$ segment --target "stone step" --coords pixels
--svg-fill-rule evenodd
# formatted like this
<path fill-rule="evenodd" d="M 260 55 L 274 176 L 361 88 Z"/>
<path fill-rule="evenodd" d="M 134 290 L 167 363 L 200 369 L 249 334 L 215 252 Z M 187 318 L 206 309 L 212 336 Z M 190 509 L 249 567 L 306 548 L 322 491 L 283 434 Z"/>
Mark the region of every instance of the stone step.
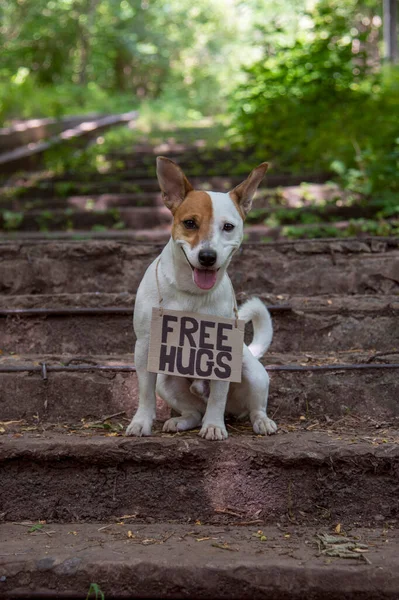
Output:
<path fill-rule="evenodd" d="M 0 329 L 1 351 L 5 354 L 12 352 L 17 354 L 72 353 L 77 355 L 104 354 L 121 354 L 131 352 L 135 339 L 132 323 L 132 316 L 135 299 L 135 294 L 73 294 L 17 296 L 0 296 Z M 399 329 L 397 325 L 399 314 L 399 296 L 392 295 L 368 296 L 363 295 L 316 297 L 262 295 L 261 299 L 268 305 L 273 317 L 274 337 L 271 348 L 272 352 L 302 352 L 306 350 L 317 352 L 350 350 L 354 348 L 384 352 L 399 350 Z M 252 328 L 248 326 L 246 342 L 252 340 Z M 238 301 L 244 300 L 246 295 L 240 293 Z"/>
<path fill-rule="evenodd" d="M 259 244 L 244 243 L 233 259 L 228 270 L 237 292 L 302 295 L 341 294 L 399 294 L 399 238 L 366 238 L 361 240 L 354 239 L 336 240 L 306 240 Z M 106 293 L 135 292 L 148 265 L 159 255 L 163 245 L 140 242 L 92 241 L 41 241 L 0 242 L 0 294 L 49 294 L 95 292 Z"/>
<path fill-rule="evenodd" d="M 111 151 L 106 154 L 107 160 L 114 161 L 120 161 L 129 168 L 134 168 L 138 166 L 142 166 L 147 167 L 153 165 L 155 160 L 158 155 L 162 155 L 176 162 L 180 165 L 193 167 L 204 166 L 214 167 L 217 164 L 224 168 L 229 168 L 238 171 L 251 165 L 257 165 L 260 159 L 249 149 L 242 150 L 227 148 L 200 148 L 195 146 L 181 145 L 172 149 L 161 145 L 141 145 L 135 145 L 131 151 Z"/>
<path fill-rule="evenodd" d="M 45 152 L 54 147 L 61 145 L 61 147 L 71 143 L 78 145 L 87 144 L 87 140 L 97 136 L 97 134 L 110 128 L 122 123 L 133 122 L 137 119 L 138 111 L 131 111 L 131 112 L 114 115 L 103 116 L 99 115 L 84 122 L 79 122 L 73 126 L 68 128 L 63 127 L 61 132 L 53 136 L 42 141 L 32 142 L 15 148 L 7 152 L 3 152 L 0 156 L 0 164 L 2 174 L 13 173 L 23 170 L 28 170 L 37 169 L 38 165 L 42 164 L 42 159 Z"/>
<path fill-rule="evenodd" d="M 55 229 L 47 228 L 47 224 L 52 220 L 46 216 L 45 225 L 41 230 L 18 230 L 18 225 L 14 228 L 1 233 L 0 241 L 20 241 L 33 240 L 37 241 L 52 240 L 104 240 L 155 243 L 166 244 L 170 238 L 171 228 L 169 224 L 143 229 L 131 229 L 123 226 L 118 214 L 110 211 L 109 215 L 104 217 L 114 224 L 108 227 L 98 223 L 98 219 L 92 219 L 95 223 L 91 225 L 91 229 L 71 228 L 71 222 L 66 220 L 64 224 L 65 229 Z M 244 226 L 244 242 L 249 243 L 263 243 L 321 239 L 332 241 L 337 239 L 346 241 L 350 236 L 354 239 L 370 241 L 371 237 L 366 228 L 373 223 L 363 218 L 349 221 L 322 222 L 317 224 L 307 225 L 273 226 L 258 224 L 248 224 Z M 381 230 L 386 232 L 381 239 L 389 239 L 399 225 L 399 219 L 390 219 L 381 220 Z"/>
<path fill-rule="evenodd" d="M 107 600 L 125 598 L 144 598 L 201 600 L 215 598 L 226 600 L 302 600 L 307 597 L 316 600 L 397 600 L 399 585 L 399 542 L 397 530 L 393 529 L 352 527 L 346 535 L 338 536 L 328 527 L 305 527 L 294 524 L 266 526 L 257 524 L 245 526 L 220 526 L 164 524 L 137 524 L 132 518 L 118 522 L 44 524 L 40 530 L 31 531 L 33 524 L 0 524 L 0 533 L 5 553 L 0 558 L 0 596 L 4 598 L 86 598 L 94 581 Z M 354 549 L 345 554 L 345 544 Z M 341 546 L 327 542 L 335 539 Z"/>
<path fill-rule="evenodd" d="M 343 528 L 355 526 L 397 526 L 399 503 L 397 480 L 399 465 L 398 429 L 384 427 L 376 432 L 375 426 L 364 429 L 359 422 L 358 427 L 329 429 L 317 431 L 283 431 L 266 439 L 230 429 L 230 437 L 224 442 L 216 443 L 203 440 L 193 433 L 175 435 L 163 434 L 149 438 L 128 438 L 111 431 L 101 434 L 89 429 L 74 430 L 46 430 L 39 428 L 0 435 L 0 458 L 2 477 L 0 504 L 5 521 L 42 520 L 53 522 L 103 521 L 130 515 L 141 521 L 189 523 L 195 528 L 195 521 L 218 525 L 258 519 L 267 524 L 331 526 L 341 522 Z"/>
<path fill-rule="evenodd" d="M 61 177 L 35 181 L 29 178 L 25 181 L 21 179 L 18 186 L 13 186 L 19 199 L 50 198 L 56 196 L 82 195 L 108 193 L 128 193 L 159 192 L 159 184 L 156 177 L 154 164 L 150 172 L 141 170 L 117 171 L 103 174 L 96 172 L 79 175 L 73 174 L 67 174 Z M 238 185 L 249 172 L 247 169 L 245 175 L 223 174 L 191 173 L 187 172 L 191 184 L 197 189 L 202 189 L 226 192 Z M 327 178 L 308 175 L 268 174 L 262 183 L 258 194 L 266 193 L 268 188 L 274 188 L 282 186 L 298 186 L 304 181 L 311 182 L 310 185 L 324 183 Z M 0 187 L 0 196 L 6 197 L 10 195 L 10 186 Z"/>
<path fill-rule="evenodd" d="M 3 421 L 25 419 L 31 422 L 51 422 L 70 423 L 85 419 L 101 419 L 106 415 L 124 412 L 130 418 L 138 405 L 138 387 L 133 354 L 120 356 L 87 356 L 42 354 L 38 355 L 0 355 L 0 391 L 1 413 Z M 360 352 L 355 350 L 351 352 L 335 352 L 294 354 L 269 352 L 262 360 L 270 375 L 269 414 L 278 420 L 303 417 L 311 419 L 340 418 L 348 414 L 363 415 L 378 419 L 395 418 L 399 416 L 399 405 L 397 401 L 399 394 L 399 363 L 397 353 Z M 168 418 L 169 408 L 159 399 L 157 416 L 162 422 Z"/>
<path fill-rule="evenodd" d="M 54 231 L 66 229 L 85 230 L 100 224 L 111 228 L 117 223 L 128 229 L 150 228 L 157 226 L 161 223 L 168 224 L 172 222 L 172 215 L 164 206 L 160 194 L 150 193 L 136 194 L 102 194 L 95 196 L 72 196 L 65 198 L 60 198 L 21 200 L 14 200 L 0 203 L 0 229 L 7 231 L 43 230 L 43 228 Z M 336 230 L 349 230 L 356 231 L 356 219 L 360 219 L 357 236 L 369 237 L 363 231 L 365 219 L 370 219 L 381 209 L 377 206 L 364 206 L 360 205 L 319 207 L 279 208 L 270 205 L 271 196 L 259 198 L 253 210 L 249 212 L 245 225 L 245 239 L 251 234 L 251 240 L 259 241 L 268 236 L 274 239 L 285 237 L 320 237 L 320 232 Z M 317 223 L 303 224 L 301 220 L 306 215 L 316 218 Z M 392 228 L 399 225 L 399 219 L 384 219 L 391 224 Z M 268 218 L 275 218 L 277 225 L 267 225 Z M 151 221 L 152 214 L 155 218 Z"/>
<path fill-rule="evenodd" d="M 137 230 L 170 225 L 172 218 L 170 211 L 165 206 L 153 206 L 151 207 L 116 207 L 104 210 L 82 210 L 71 208 L 32 209 L 24 212 L 16 229 L 20 231 L 29 230 L 60 230 L 64 229 L 83 230 L 98 226 L 109 228 L 116 227 Z M 0 229 L 9 229 L 9 221 L 6 214 L 0 214 Z"/>
<path fill-rule="evenodd" d="M 88 211 L 103 210 L 125 207 L 144 207 L 163 206 L 160 192 L 142 192 L 140 193 L 112 194 L 73 195 L 64 197 L 60 196 L 56 196 L 48 198 L 43 198 L 39 195 L 37 198 L 27 199 L 16 197 L 10 199 L 4 197 L 0 199 L 0 209 L 14 212 L 36 210 L 40 209 L 45 210 L 63 209 L 84 210 Z"/>
<path fill-rule="evenodd" d="M 311 184 L 274 188 L 262 188 L 256 192 L 254 203 L 254 210 L 262 209 L 275 210 L 281 208 L 299 209 L 309 214 L 315 214 L 321 211 L 333 217 L 344 214 L 349 218 L 358 217 L 360 208 L 363 216 L 376 213 L 377 208 L 370 203 L 366 206 L 344 204 L 340 206 L 333 203 L 339 199 L 345 203 L 345 193 L 335 184 Z M 114 193 L 71 195 L 62 195 L 43 198 L 39 193 L 37 197 L 28 199 L 19 197 L 19 189 L 8 188 L 6 193 L 3 187 L 3 194 L 0 190 L 0 207 L 5 210 L 17 211 L 35 208 L 66 208 L 64 207 L 97 210 L 103 210 L 109 208 L 125 206 L 150 206 L 162 204 L 160 190 L 147 192 L 139 191 L 122 194 Z M 294 222 L 291 217 L 290 222 Z"/>
<path fill-rule="evenodd" d="M 155 176 L 155 168 L 150 178 L 139 172 L 118 173 L 102 175 L 98 173 L 89 174 L 79 179 L 71 177 L 51 180 L 43 180 L 36 184 L 28 183 L 28 185 L 19 187 L 17 194 L 20 199 L 30 199 L 39 197 L 45 199 L 57 196 L 81 195 L 109 193 L 118 194 L 134 193 L 138 194 L 145 193 L 159 193 L 159 184 Z M 215 177 L 191 177 L 191 184 L 197 189 L 202 189 L 220 191 L 228 191 L 242 181 L 242 177 L 213 176 Z M 0 190 L 4 194 L 6 189 Z"/>
<path fill-rule="evenodd" d="M 51 136 L 69 128 L 79 126 L 80 124 L 99 117 L 98 114 L 93 113 L 88 115 L 74 116 L 65 117 L 60 119 L 51 118 L 31 119 L 14 121 L 12 125 L 0 129 L 0 152 L 9 151 L 20 146 L 36 142 Z"/>
<path fill-rule="evenodd" d="M 104 239 L 118 241 L 157 243 L 166 244 L 171 236 L 171 218 L 164 208 L 156 207 L 155 220 L 151 214 L 154 209 L 134 208 L 118 208 L 94 212 L 81 212 L 70 209 L 53 213 L 48 211 L 36 211 L 34 219 L 28 211 L 21 220 L 21 215 L 7 215 L 5 219 L 5 232 L 0 235 L 1 241 L 50 240 L 89 240 Z M 359 240 L 370 240 L 370 234 L 366 230 L 373 222 L 362 218 L 349 221 L 322 222 L 317 224 L 307 225 L 271 226 L 260 224 L 245 224 L 244 229 L 244 242 L 249 243 L 264 243 L 297 240 L 328 239 L 347 239 L 349 235 Z M 381 231 L 385 231 L 388 238 L 399 228 L 399 219 L 384 219 L 381 223 Z M 12 221 L 16 217 L 17 221 L 15 226 L 9 227 L 9 217 Z M 255 214 L 254 221 L 258 220 Z M 143 229 L 141 225 L 148 226 Z"/>
<path fill-rule="evenodd" d="M 13 230 L 0 233 L 0 243 L 14 241 L 20 242 L 27 241 L 32 241 L 39 242 L 53 240 L 81 241 L 96 240 L 103 240 L 134 243 L 149 243 L 165 245 L 170 238 L 170 225 L 159 226 L 146 229 L 126 229 L 99 227 L 95 227 L 91 229 L 69 230 L 23 231 Z M 254 232 L 255 241 L 259 242 L 259 231 Z"/>
<path fill-rule="evenodd" d="M 310 224 L 302 224 L 275 226 L 269 226 L 261 223 L 247 226 L 244 231 L 244 240 L 248 242 L 265 242 L 306 239 L 325 239 L 332 238 L 345 239 L 352 237 L 361 240 L 370 238 L 370 230 L 375 230 L 376 223 L 382 233 L 388 237 L 395 235 L 399 227 L 399 219 L 393 218 L 377 220 L 378 221 L 369 220 L 361 217 L 356 219 L 346 220 L 338 220 L 326 221 Z M 256 221 L 256 215 L 253 220 Z"/>

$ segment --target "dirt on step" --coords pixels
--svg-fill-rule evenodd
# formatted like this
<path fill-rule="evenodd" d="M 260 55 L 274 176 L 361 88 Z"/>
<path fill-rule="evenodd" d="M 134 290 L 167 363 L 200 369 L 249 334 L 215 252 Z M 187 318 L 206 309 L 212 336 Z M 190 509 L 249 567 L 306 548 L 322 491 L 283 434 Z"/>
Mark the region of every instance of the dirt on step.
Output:
<path fill-rule="evenodd" d="M 334 241 L 322 240 L 265 244 L 244 244 L 233 259 L 229 272 L 237 293 L 268 293 L 305 295 L 328 294 L 399 294 L 399 240 L 391 238 L 376 239 Z M 0 268 L 0 293 L 13 295 L 20 294 L 79 293 L 90 292 L 111 293 L 124 292 L 135 293 L 146 269 L 161 251 L 164 245 L 105 241 L 75 242 L 42 242 L 5 243 L 0 246 L 1 255 Z"/>
<path fill-rule="evenodd" d="M 100 356 L 53 355 L 25 356 L 11 355 L 0 357 L 0 364 L 3 371 L 0 381 L 0 393 L 3 421 L 24 418 L 30 420 L 38 419 L 42 422 L 65 420 L 73 421 L 85 418 L 99 418 L 103 415 L 126 411 L 130 417 L 138 405 L 138 385 L 136 373 L 132 369 L 134 355 L 108 357 Z M 356 349 L 352 352 L 316 354 L 282 354 L 268 353 L 262 360 L 269 372 L 270 380 L 269 412 L 276 415 L 277 420 L 306 414 L 310 418 L 341 417 L 347 414 L 356 414 L 384 420 L 399 416 L 398 396 L 399 390 L 397 354 L 384 354 L 378 359 L 378 352 L 360 353 Z M 166 420 L 168 412 L 163 402 L 158 400 L 158 417 Z M 59 367 L 58 371 L 47 370 L 47 377 L 43 379 L 42 362 L 49 366 Z M 353 368 L 340 368 L 341 363 L 355 363 Z M 75 370 L 62 369 L 75 366 Z M 318 368 L 324 364 L 328 369 Z"/>
<path fill-rule="evenodd" d="M 243 600 L 301 600 L 306 597 L 313 600 L 396 600 L 399 587 L 398 566 L 399 539 L 396 531 L 388 528 L 340 530 L 321 528 L 304 528 L 296 525 L 260 527 L 257 523 L 232 527 L 209 527 L 198 521 L 185 525 L 167 524 L 137 525 L 133 515 L 121 515 L 119 521 L 103 522 L 91 525 L 77 524 L 58 525 L 28 522 L 11 525 L 0 525 L 0 537 L 5 542 L 0 555 L 0 597 L 44 597 L 85 598 L 93 581 L 106 598 L 172 598 Z"/>
<path fill-rule="evenodd" d="M 275 352 L 302 352 L 310 349 L 314 352 L 341 351 L 357 348 L 370 350 L 378 348 L 380 352 L 396 351 L 399 347 L 399 330 L 397 326 L 399 314 L 399 296 L 389 307 L 389 302 L 381 302 L 381 306 L 374 311 L 368 311 L 359 295 L 357 305 L 353 304 L 350 310 L 341 306 L 329 311 L 299 305 L 290 310 L 274 311 L 272 315 L 274 334 L 271 350 Z M 135 337 L 132 324 L 133 298 L 129 304 L 127 293 L 126 313 L 105 314 L 99 310 L 98 314 L 67 314 L 68 306 L 64 314 L 16 314 L 0 319 L 0 349 L 3 353 L 32 354 L 44 353 L 90 355 L 105 353 L 112 355 L 132 352 L 135 341 Z M 31 296 L 28 302 L 44 309 L 45 299 L 40 302 L 40 297 Z M 249 344 L 253 336 L 252 325 L 247 325 L 245 343 Z M 82 309 L 81 299 L 84 295 L 76 295 L 75 306 Z M 51 309 L 61 302 L 58 298 L 51 297 Z M 7 306 L 7 295 L 1 302 Z M 16 296 L 10 299 L 15 302 Z"/>
<path fill-rule="evenodd" d="M 379 523 L 397 525 L 399 506 L 397 487 L 399 472 L 399 455 L 398 432 L 387 428 L 386 437 L 369 435 L 359 430 L 355 434 L 331 431 L 289 431 L 288 426 L 277 435 L 266 439 L 249 432 L 233 434 L 227 441 L 219 443 L 202 440 L 194 434 L 172 436 L 165 434 L 145 439 L 127 438 L 110 431 L 108 436 L 92 434 L 39 430 L 3 435 L 0 439 L 2 486 L 0 490 L 0 506 L 6 520 L 43 519 L 56 522 L 97 521 L 123 514 L 134 514 L 138 520 L 149 523 L 159 520 L 184 523 L 197 520 L 210 524 L 227 524 L 242 520 L 260 519 L 264 524 L 276 522 L 315 525 L 342 522 L 346 527 L 358 525 L 367 526 Z"/>

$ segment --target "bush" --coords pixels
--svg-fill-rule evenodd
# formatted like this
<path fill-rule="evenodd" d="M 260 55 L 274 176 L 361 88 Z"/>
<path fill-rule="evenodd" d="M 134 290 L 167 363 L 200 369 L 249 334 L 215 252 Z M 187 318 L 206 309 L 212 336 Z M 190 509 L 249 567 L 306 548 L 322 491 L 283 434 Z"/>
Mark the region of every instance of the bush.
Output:
<path fill-rule="evenodd" d="M 233 99 L 234 122 L 233 137 L 257 148 L 262 156 L 271 156 L 274 166 L 292 171 L 311 170 L 331 170 L 331 164 L 338 161 L 346 172 L 350 169 L 359 169 L 359 160 L 364 161 L 367 154 L 368 171 L 375 170 L 375 174 L 365 176 L 374 180 L 386 177 L 396 159 L 396 140 L 399 136 L 399 116 L 398 71 L 380 70 L 374 55 L 379 21 L 361 13 L 357 0 L 322 0 L 308 17 L 311 26 L 288 47 L 280 46 L 248 69 L 246 83 L 238 88 Z M 374 170 L 372 158 L 379 161 Z"/>
<path fill-rule="evenodd" d="M 95 82 L 90 82 L 85 86 L 69 83 L 63 83 L 56 86 L 44 85 L 39 84 L 36 77 L 24 68 L 20 68 L 13 77 L 6 81 L 6 77 L 0 77 L 0 123 L 15 118 L 23 119 L 28 118 L 50 117 L 59 118 L 63 116 L 90 113 L 114 113 L 130 111 L 137 106 L 137 101 L 132 93 L 118 93 L 102 89 Z"/>

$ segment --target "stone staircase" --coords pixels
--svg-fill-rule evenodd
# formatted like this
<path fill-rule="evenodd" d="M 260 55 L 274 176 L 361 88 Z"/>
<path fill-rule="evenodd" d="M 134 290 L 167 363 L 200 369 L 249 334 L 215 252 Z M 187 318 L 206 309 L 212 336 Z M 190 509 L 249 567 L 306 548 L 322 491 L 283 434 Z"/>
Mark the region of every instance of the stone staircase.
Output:
<path fill-rule="evenodd" d="M 153 175 L 154 147 L 139 146 L 134 155 L 115 154 L 114 183 L 95 176 L 81 183 L 26 177 L 16 196 L 2 199 L 14 210 L 60 212 L 65 216 L 72 200 L 83 209 L 75 216 L 80 232 L 51 227 L 41 231 L 32 213 L 23 229 L 2 235 L 0 245 L 0 598 L 85 598 L 93 583 L 109 598 L 266 599 L 399 599 L 399 240 L 391 238 L 262 242 L 248 230 L 247 239 L 229 269 L 239 302 L 258 294 L 271 310 L 275 331 L 272 347 L 263 360 L 271 378 L 269 413 L 280 427 L 277 434 L 267 439 L 254 435 L 248 423 L 228 422 L 229 440 L 220 443 L 203 441 L 193 432 L 171 435 L 160 432 L 169 410 L 159 401 L 155 436 L 146 439 L 124 438 L 124 431 L 137 404 L 137 381 L 134 367 L 132 317 L 136 289 L 145 270 L 170 234 L 168 216 L 162 208 Z M 176 146 L 169 152 L 205 189 L 209 181 L 222 190 L 242 173 L 223 174 L 223 154 L 218 151 L 216 163 L 198 149 Z M 130 225 L 120 230 L 104 218 L 102 231 L 92 229 L 93 204 L 99 207 L 130 211 Z M 270 191 L 264 187 L 259 196 L 267 210 Z M 127 165 L 131 170 L 128 180 L 122 175 Z"/>

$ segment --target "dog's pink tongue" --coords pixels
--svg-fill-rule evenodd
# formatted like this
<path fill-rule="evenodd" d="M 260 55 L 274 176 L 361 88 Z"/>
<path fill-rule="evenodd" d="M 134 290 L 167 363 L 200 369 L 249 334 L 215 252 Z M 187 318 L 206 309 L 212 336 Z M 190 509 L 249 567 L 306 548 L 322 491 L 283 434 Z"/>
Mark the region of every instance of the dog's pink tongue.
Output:
<path fill-rule="evenodd" d="M 200 269 L 194 268 L 194 282 L 199 288 L 207 290 L 212 288 L 215 285 L 217 277 L 217 271 L 215 270 Z"/>

